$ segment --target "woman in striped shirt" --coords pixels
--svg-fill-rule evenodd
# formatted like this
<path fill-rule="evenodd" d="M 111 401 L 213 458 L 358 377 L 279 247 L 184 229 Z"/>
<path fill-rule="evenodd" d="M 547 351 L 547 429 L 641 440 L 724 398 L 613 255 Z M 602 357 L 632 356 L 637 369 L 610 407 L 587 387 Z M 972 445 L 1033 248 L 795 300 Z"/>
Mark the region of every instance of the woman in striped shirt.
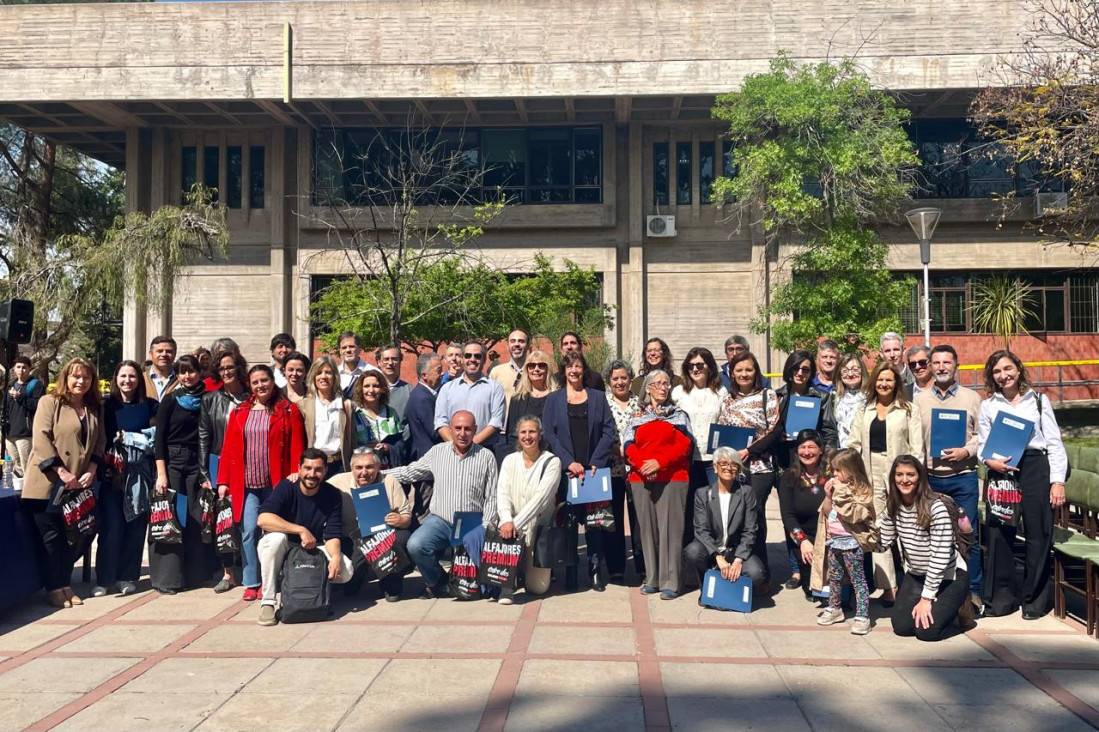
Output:
<path fill-rule="evenodd" d="M 895 459 L 890 470 L 886 507 L 881 523 L 881 546 L 886 549 L 897 540 L 906 569 L 897 595 L 892 620 L 894 632 L 901 636 L 912 636 L 925 641 L 941 641 L 944 632 L 955 620 L 962 605 L 969 597 L 969 582 L 964 560 L 956 555 L 953 520 L 945 504 L 931 491 L 924 466 L 912 455 L 901 455 Z"/>

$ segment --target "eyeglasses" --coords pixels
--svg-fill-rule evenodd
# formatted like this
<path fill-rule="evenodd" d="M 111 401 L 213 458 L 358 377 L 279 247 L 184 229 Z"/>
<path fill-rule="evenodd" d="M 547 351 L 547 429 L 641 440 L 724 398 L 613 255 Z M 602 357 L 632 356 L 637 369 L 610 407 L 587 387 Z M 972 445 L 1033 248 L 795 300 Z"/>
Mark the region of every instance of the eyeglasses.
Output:
<path fill-rule="evenodd" d="M 860 375 L 861 371 L 857 366 L 852 368 L 845 368 L 841 370 L 841 375 Z"/>
<path fill-rule="evenodd" d="M 463 355 L 465 359 L 470 360 L 483 360 L 484 355 L 479 353 L 464 353 Z"/>
<path fill-rule="evenodd" d="M 688 365 L 688 369 L 692 371 L 699 370 L 703 370 L 707 368 L 707 365 L 703 362 L 693 362 Z"/>
<path fill-rule="evenodd" d="M 731 469 L 740 466 L 731 461 L 718 461 L 714 463 L 715 468 L 720 469 Z"/>
<path fill-rule="evenodd" d="M 649 387 L 664 389 L 670 388 L 670 384 L 667 382 L 652 382 Z"/>
<path fill-rule="evenodd" d="M 909 368 L 914 369 L 923 369 L 928 367 L 929 363 L 928 359 L 921 359 L 919 360 L 909 361 L 908 364 Z"/>
<path fill-rule="evenodd" d="M 219 373 L 232 372 L 236 370 L 235 366 L 229 365 L 231 366 L 224 366 L 217 369 Z"/>
<path fill-rule="evenodd" d="M 798 373 L 807 373 L 811 372 L 811 367 L 805 366 L 801 366 L 794 370 Z"/>

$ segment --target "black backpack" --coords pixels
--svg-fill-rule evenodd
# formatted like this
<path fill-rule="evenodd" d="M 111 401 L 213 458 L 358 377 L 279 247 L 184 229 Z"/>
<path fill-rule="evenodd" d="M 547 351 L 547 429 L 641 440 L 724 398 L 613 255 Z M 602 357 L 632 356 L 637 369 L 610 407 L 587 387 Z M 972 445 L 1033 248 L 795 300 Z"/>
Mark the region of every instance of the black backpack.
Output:
<path fill-rule="evenodd" d="M 957 504 L 952 497 L 939 493 L 934 494 L 945 506 L 950 516 L 955 548 L 964 561 L 968 563 L 970 559 L 970 552 L 976 540 L 976 536 L 972 522 L 962 509 Z"/>
<path fill-rule="evenodd" d="M 323 621 L 328 618 L 330 591 L 326 556 L 319 549 L 307 550 L 297 543 L 291 545 L 283 563 L 281 578 L 281 599 L 280 620 L 284 623 L 302 623 Z"/>

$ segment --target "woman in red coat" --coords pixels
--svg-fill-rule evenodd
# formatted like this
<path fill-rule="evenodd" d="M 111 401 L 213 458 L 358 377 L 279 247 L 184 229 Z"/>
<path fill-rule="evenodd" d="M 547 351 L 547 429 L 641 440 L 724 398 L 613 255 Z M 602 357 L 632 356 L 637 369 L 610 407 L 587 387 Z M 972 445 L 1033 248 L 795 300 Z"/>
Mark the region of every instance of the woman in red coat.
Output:
<path fill-rule="evenodd" d="M 667 372 L 657 369 L 645 375 L 640 400 L 641 410 L 632 417 L 622 436 L 625 455 L 630 467 L 629 477 L 636 507 L 648 577 L 641 589 L 642 594 L 653 594 L 659 591 L 663 600 L 675 599 L 680 591 L 680 571 L 690 467 L 694 443 L 688 415 L 670 402 L 671 378 Z"/>
<path fill-rule="evenodd" d="M 256 365 L 249 370 L 248 375 L 251 397 L 234 408 L 228 420 L 217 476 L 219 497 L 231 496 L 234 520 L 241 523 L 244 600 L 254 600 L 259 597 L 260 579 L 257 545 L 259 537 L 256 524 L 260 507 L 277 483 L 295 473 L 304 445 L 304 423 L 298 408 L 284 397 L 275 384 L 273 372 L 268 365 Z"/>

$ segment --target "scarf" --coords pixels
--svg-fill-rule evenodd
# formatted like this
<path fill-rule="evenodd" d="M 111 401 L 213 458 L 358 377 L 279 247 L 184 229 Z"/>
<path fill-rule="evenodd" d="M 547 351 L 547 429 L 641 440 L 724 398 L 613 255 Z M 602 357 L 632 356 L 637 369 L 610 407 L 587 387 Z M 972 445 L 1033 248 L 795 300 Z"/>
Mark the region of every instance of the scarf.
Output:
<path fill-rule="evenodd" d="M 622 446 L 628 445 L 634 441 L 637 429 L 646 424 L 659 420 L 667 421 L 693 439 L 689 417 L 683 410 L 670 403 L 659 405 L 654 405 L 650 403 L 632 416 L 622 435 Z"/>
<path fill-rule="evenodd" d="M 189 388 L 182 386 L 177 387 L 173 392 L 179 406 L 187 411 L 196 412 L 201 408 L 202 398 L 205 393 L 205 384 L 200 381 L 194 386 Z"/>

